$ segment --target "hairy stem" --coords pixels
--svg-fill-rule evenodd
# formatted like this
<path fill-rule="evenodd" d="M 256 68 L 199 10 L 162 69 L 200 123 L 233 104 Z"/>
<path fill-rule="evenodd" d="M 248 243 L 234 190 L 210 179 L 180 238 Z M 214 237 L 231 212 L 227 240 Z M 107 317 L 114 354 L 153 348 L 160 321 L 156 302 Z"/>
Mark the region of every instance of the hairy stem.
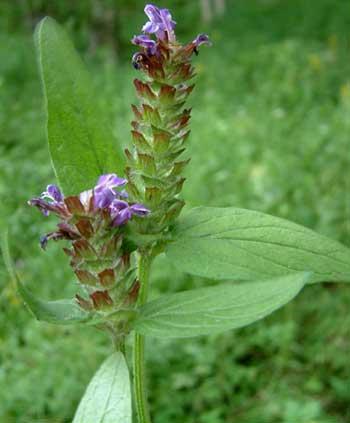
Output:
<path fill-rule="evenodd" d="M 133 366 L 134 374 L 134 389 L 135 403 L 138 420 L 139 423 L 151 423 L 151 420 L 148 406 L 145 385 L 145 373 L 144 350 L 144 345 L 145 343 L 144 336 L 135 333 L 134 346 Z M 147 300 L 148 288 L 149 273 L 152 259 L 148 252 L 141 252 L 139 257 L 138 270 L 138 274 L 140 285 L 140 289 L 138 301 L 139 306 L 143 305 Z"/>

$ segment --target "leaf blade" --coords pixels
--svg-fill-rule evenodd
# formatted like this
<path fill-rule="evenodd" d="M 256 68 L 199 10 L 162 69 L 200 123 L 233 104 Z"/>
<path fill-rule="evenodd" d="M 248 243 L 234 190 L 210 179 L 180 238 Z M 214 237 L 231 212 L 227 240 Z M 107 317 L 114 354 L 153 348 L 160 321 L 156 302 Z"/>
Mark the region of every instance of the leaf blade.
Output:
<path fill-rule="evenodd" d="M 36 319 L 39 321 L 55 324 L 60 324 L 64 325 L 82 323 L 88 322 L 91 318 L 90 314 L 80 308 L 73 299 L 66 299 L 51 301 L 45 301 L 34 296 L 30 291 L 26 289 L 23 283 L 18 278 L 17 283 L 17 288 L 27 307 Z"/>
<path fill-rule="evenodd" d="M 170 295 L 166 295 L 148 303 L 141 308 L 139 317 L 135 321 L 135 330 L 144 335 L 165 338 L 198 336 L 221 332 L 227 330 L 243 327 L 263 318 L 284 305 L 295 297 L 301 290 L 311 277 L 310 273 L 304 272 L 262 281 L 236 284 L 221 284 L 216 286 L 186 291 Z"/>
<path fill-rule="evenodd" d="M 123 173 L 123 156 L 114 139 L 112 132 L 104 122 L 104 118 L 96 103 L 96 94 L 92 90 L 91 78 L 64 30 L 52 18 L 44 18 L 37 26 L 35 37 L 38 56 L 39 67 L 43 83 L 47 115 L 47 133 L 51 158 L 56 175 L 65 195 L 76 194 L 94 186 L 97 179 L 101 174 L 112 172 Z"/>
<path fill-rule="evenodd" d="M 15 271 L 11 258 L 9 249 L 7 232 L 1 233 L 1 242 L 0 247 L 6 268 L 11 278 L 12 282 L 15 286 L 19 294 L 22 298 L 25 304 L 33 316 L 39 321 L 56 324 L 69 324 L 84 323 L 91 319 L 90 313 L 88 313 L 83 310 L 76 304 L 74 300 L 68 300 L 46 301 L 36 298 L 24 285 Z"/>
<path fill-rule="evenodd" d="M 131 398 L 129 374 L 125 359 L 121 352 L 115 352 L 109 357 L 103 363 L 91 380 L 78 407 L 73 423 L 84 423 L 88 422 L 101 423 L 131 423 Z"/>
<path fill-rule="evenodd" d="M 302 271 L 308 271 L 313 273 L 313 277 L 310 283 L 329 281 L 350 282 L 350 250 L 339 243 L 295 223 L 262 213 L 244 209 L 199 207 L 192 210 L 178 221 L 173 228 L 173 240 L 166 248 L 166 255 L 186 272 L 205 277 L 217 279 L 226 279 L 253 280 L 263 277 L 267 278 Z"/>

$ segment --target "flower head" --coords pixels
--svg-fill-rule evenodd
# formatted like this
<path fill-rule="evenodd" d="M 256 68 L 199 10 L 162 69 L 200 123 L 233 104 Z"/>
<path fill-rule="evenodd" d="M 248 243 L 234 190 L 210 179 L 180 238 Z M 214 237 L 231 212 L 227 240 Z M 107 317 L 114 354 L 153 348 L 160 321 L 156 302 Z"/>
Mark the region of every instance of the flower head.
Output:
<path fill-rule="evenodd" d="M 168 9 L 158 7 L 152 4 L 147 4 L 144 9 L 145 13 L 150 20 L 142 27 L 143 34 L 134 36 L 131 41 L 134 45 L 141 47 L 141 51 L 134 54 L 132 58 L 132 63 L 135 69 L 146 71 L 152 78 L 156 77 L 160 79 L 165 79 L 164 66 L 166 61 L 178 60 L 178 65 L 184 64 L 184 60 L 188 60 L 193 53 L 198 54 L 197 48 L 203 44 L 212 45 L 207 34 L 200 34 L 191 42 L 184 45 L 177 43 L 174 30 L 176 25 Z M 183 73 L 179 70 L 172 73 L 174 77 L 187 76 L 186 69 L 187 65 L 186 63 Z M 151 34 L 154 34 L 156 39 L 152 39 Z M 173 55 L 168 53 L 173 51 Z M 169 67 L 173 70 L 173 65 Z"/>
<path fill-rule="evenodd" d="M 29 201 L 30 205 L 35 206 L 46 215 L 52 211 L 61 219 L 54 230 L 40 237 L 40 245 L 42 249 L 46 249 L 48 242 L 53 241 L 65 240 L 69 244 L 63 249 L 70 261 L 70 265 L 79 281 L 84 287 L 84 297 L 77 295 L 76 300 L 80 307 L 91 312 L 100 312 L 129 308 L 133 308 L 137 298 L 139 284 L 133 269 L 130 257 L 136 247 L 125 238 L 129 232 L 123 226 L 134 216 L 144 217 L 151 212 L 141 204 L 130 204 L 125 199 L 129 195 L 124 191 L 118 191 L 129 181 L 114 174 L 104 174 L 99 177 L 95 187 L 84 191 L 79 194 L 65 197 L 56 185 L 49 185 L 41 195 Z M 128 330 L 124 323 L 123 330 Z"/>

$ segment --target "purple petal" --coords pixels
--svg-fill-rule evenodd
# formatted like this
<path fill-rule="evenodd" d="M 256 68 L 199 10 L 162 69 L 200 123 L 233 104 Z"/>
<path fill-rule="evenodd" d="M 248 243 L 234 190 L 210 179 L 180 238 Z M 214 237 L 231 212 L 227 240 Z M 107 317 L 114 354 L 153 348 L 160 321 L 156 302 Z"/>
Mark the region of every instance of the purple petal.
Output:
<path fill-rule="evenodd" d="M 125 209 L 125 208 L 129 207 L 129 205 L 126 201 L 115 199 L 117 200 L 114 200 L 111 206 L 116 209 L 119 210 Z"/>
<path fill-rule="evenodd" d="M 145 205 L 139 204 L 133 204 L 130 208 L 133 214 L 140 216 L 145 216 L 149 214 L 150 212 L 151 211 L 144 206 Z"/>
<path fill-rule="evenodd" d="M 130 209 L 129 208 L 125 208 L 119 212 L 113 220 L 112 225 L 115 226 L 120 226 L 124 224 L 129 220 L 131 219 L 132 215 L 132 213 Z"/>
<path fill-rule="evenodd" d="M 155 33 L 160 30 L 160 28 L 159 24 L 148 21 L 142 28 L 142 31 L 146 33 L 152 34 Z"/>
<path fill-rule="evenodd" d="M 203 44 L 211 45 L 211 43 L 209 39 L 208 35 L 204 34 L 199 34 L 193 41 L 192 43 L 196 46 L 194 47 L 198 47 Z"/>
<path fill-rule="evenodd" d="M 28 204 L 31 206 L 37 207 L 43 214 L 44 216 L 48 216 L 50 212 L 54 212 L 59 213 L 60 211 L 59 205 L 56 203 L 51 202 L 53 203 L 48 202 L 42 198 L 34 198 L 30 200 L 29 199 Z"/>
<path fill-rule="evenodd" d="M 168 9 L 161 9 L 160 12 L 161 20 L 165 30 L 169 32 L 168 33 L 172 32 L 176 25 L 176 22 L 172 20 L 172 17 Z"/>
<path fill-rule="evenodd" d="M 156 44 L 155 41 L 150 39 L 149 36 L 145 35 L 137 35 L 139 36 L 134 36 L 131 41 L 132 41 L 133 44 L 142 46 L 146 48 L 153 46 Z"/>
<path fill-rule="evenodd" d="M 111 188 L 125 185 L 128 181 L 124 178 L 120 178 L 115 174 L 104 174 L 99 177 L 96 187 L 101 185 L 106 187 L 110 187 Z"/>
<path fill-rule="evenodd" d="M 147 35 L 140 35 L 138 36 L 134 36 L 131 41 L 132 41 L 133 44 L 138 45 L 144 48 L 152 55 L 154 55 L 155 54 L 157 50 L 157 46 L 155 41 L 150 39 Z"/>
<path fill-rule="evenodd" d="M 147 16 L 150 20 L 150 21 L 155 23 L 159 23 L 161 22 L 160 9 L 154 5 L 152 4 L 147 4 L 144 9 L 144 11 Z"/>
<path fill-rule="evenodd" d="M 94 206 L 97 208 L 101 208 L 101 209 L 109 207 L 111 203 L 112 203 L 116 196 L 115 192 L 111 189 L 109 188 L 99 187 L 101 188 L 96 188 L 94 191 Z"/>
<path fill-rule="evenodd" d="M 63 196 L 59 188 L 55 185 L 48 185 L 46 189 L 40 196 L 40 198 L 41 198 L 52 203 L 53 204 L 61 204 L 63 201 Z"/>
<path fill-rule="evenodd" d="M 106 174 L 100 176 L 98 180 L 97 184 L 94 189 L 94 204 L 96 208 L 105 208 L 109 207 L 113 200 L 117 197 L 117 193 L 112 189 L 120 186 L 124 186 L 127 182 L 127 180 L 123 178 L 119 178 L 116 174 Z"/>
<path fill-rule="evenodd" d="M 111 203 L 110 208 L 110 210 L 112 218 L 113 218 L 122 210 L 129 208 L 129 204 L 125 201 L 116 199 Z"/>
<path fill-rule="evenodd" d="M 63 200 L 63 196 L 58 186 L 52 184 L 47 186 L 47 191 L 48 197 L 51 197 L 54 201 L 58 202 L 62 202 Z"/>

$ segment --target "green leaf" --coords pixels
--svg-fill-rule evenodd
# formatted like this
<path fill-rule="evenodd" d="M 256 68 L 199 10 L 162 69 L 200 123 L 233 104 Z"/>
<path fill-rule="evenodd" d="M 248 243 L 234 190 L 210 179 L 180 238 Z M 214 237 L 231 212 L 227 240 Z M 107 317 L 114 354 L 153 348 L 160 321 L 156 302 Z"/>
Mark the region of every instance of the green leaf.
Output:
<path fill-rule="evenodd" d="M 125 359 L 121 352 L 116 352 L 109 357 L 101 366 L 94 376 L 89 384 L 76 412 L 73 423 L 131 423 L 131 398 L 129 374 Z"/>
<path fill-rule="evenodd" d="M 287 276 L 255 282 L 241 283 L 227 283 L 212 287 L 192 290 L 164 296 L 143 306 L 139 317 L 135 323 L 135 330 L 144 335 L 164 338 L 181 337 L 189 337 L 221 332 L 227 330 L 242 327 L 261 319 L 287 303 L 296 296 L 311 277 L 311 273 L 296 273 Z"/>
<path fill-rule="evenodd" d="M 50 153 L 56 175 L 65 195 L 76 194 L 94 186 L 99 175 L 110 172 L 123 173 L 123 157 L 110 129 L 106 125 L 103 113 L 97 108 L 96 95 L 92 90 L 92 81 L 83 63 L 76 52 L 64 29 L 51 18 L 44 18 L 37 26 L 35 38 L 39 61 L 39 66 L 44 88 L 47 112 L 47 128 Z"/>
<path fill-rule="evenodd" d="M 16 276 L 13 265 L 11 260 L 9 248 L 8 243 L 8 230 L 3 228 L 1 228 L 0 237 L 0 248 L 5 266 L 10 276 L 12 282 L 16 285 Z"/>
<path fill-rule="evenodd" d="M 192 209 L 187 215 L 180 218 L 172 230 L 173 240 L 166 248 L 166 254 L 182 271 L 209 278 L 219 279 L 252 280 L 266 278 L 298 272 L 310 271 L 314 274 L 309 283 L 325 281 L 337 281 L 350 282 L 350 250 L 337 242 L 306 228 L 289 221 L 258 212 L 243 209 L 231 208 L 214 208 L 201 207 Z"/>
<path fill-rule="evenodd" d="M 15 285 L 20 295 L 24 301 L 27 307 L 37 320 L 44 321 L 49 323 L 66 324 L 82 323 L 87 321 L 91 318 L 90 313 L 83 310 L 72 300 L 44 301 L 35 297 L 24 285 L 20 280 L 14 269 L 11 259 L 8 244 L 7 234 L 6 232 L 1 235 L 1 249 L 5 265 L 10 275 L 12 281 Z"/>
<path fill-rule="evenodd" d="M 55 324 L 69 324 L 82 323 L 86 322 L 91 318 L 89 313 L 81 309 L 74 300 L 67 299 L 52 301 L 45 301 L 37 298 L 29 291 L 25 287 L 17 278 L 17 288 L 26 305 L 37 320 Z"/>
<path fill-rule="evenodd" d="M 94 311 L 88 312 L 79 307 L 74 299 L 66 299 L 51 301 L 45 301 L 34 296 L 26 287 L 22 282 L 16 272 L 11 259 L 8 243 L 8 238 L 7 229 L 0 232 L 0 248 L 6 268 L 15 287 L 31 314 L 39 321 L 56 324 L 80 324 L 82 323 L 95 326 L 108 322 L 122 320 L 134 320 L 138 312 L 134 310 L 119 308 L 110 312 L 106 312 Z"/>

